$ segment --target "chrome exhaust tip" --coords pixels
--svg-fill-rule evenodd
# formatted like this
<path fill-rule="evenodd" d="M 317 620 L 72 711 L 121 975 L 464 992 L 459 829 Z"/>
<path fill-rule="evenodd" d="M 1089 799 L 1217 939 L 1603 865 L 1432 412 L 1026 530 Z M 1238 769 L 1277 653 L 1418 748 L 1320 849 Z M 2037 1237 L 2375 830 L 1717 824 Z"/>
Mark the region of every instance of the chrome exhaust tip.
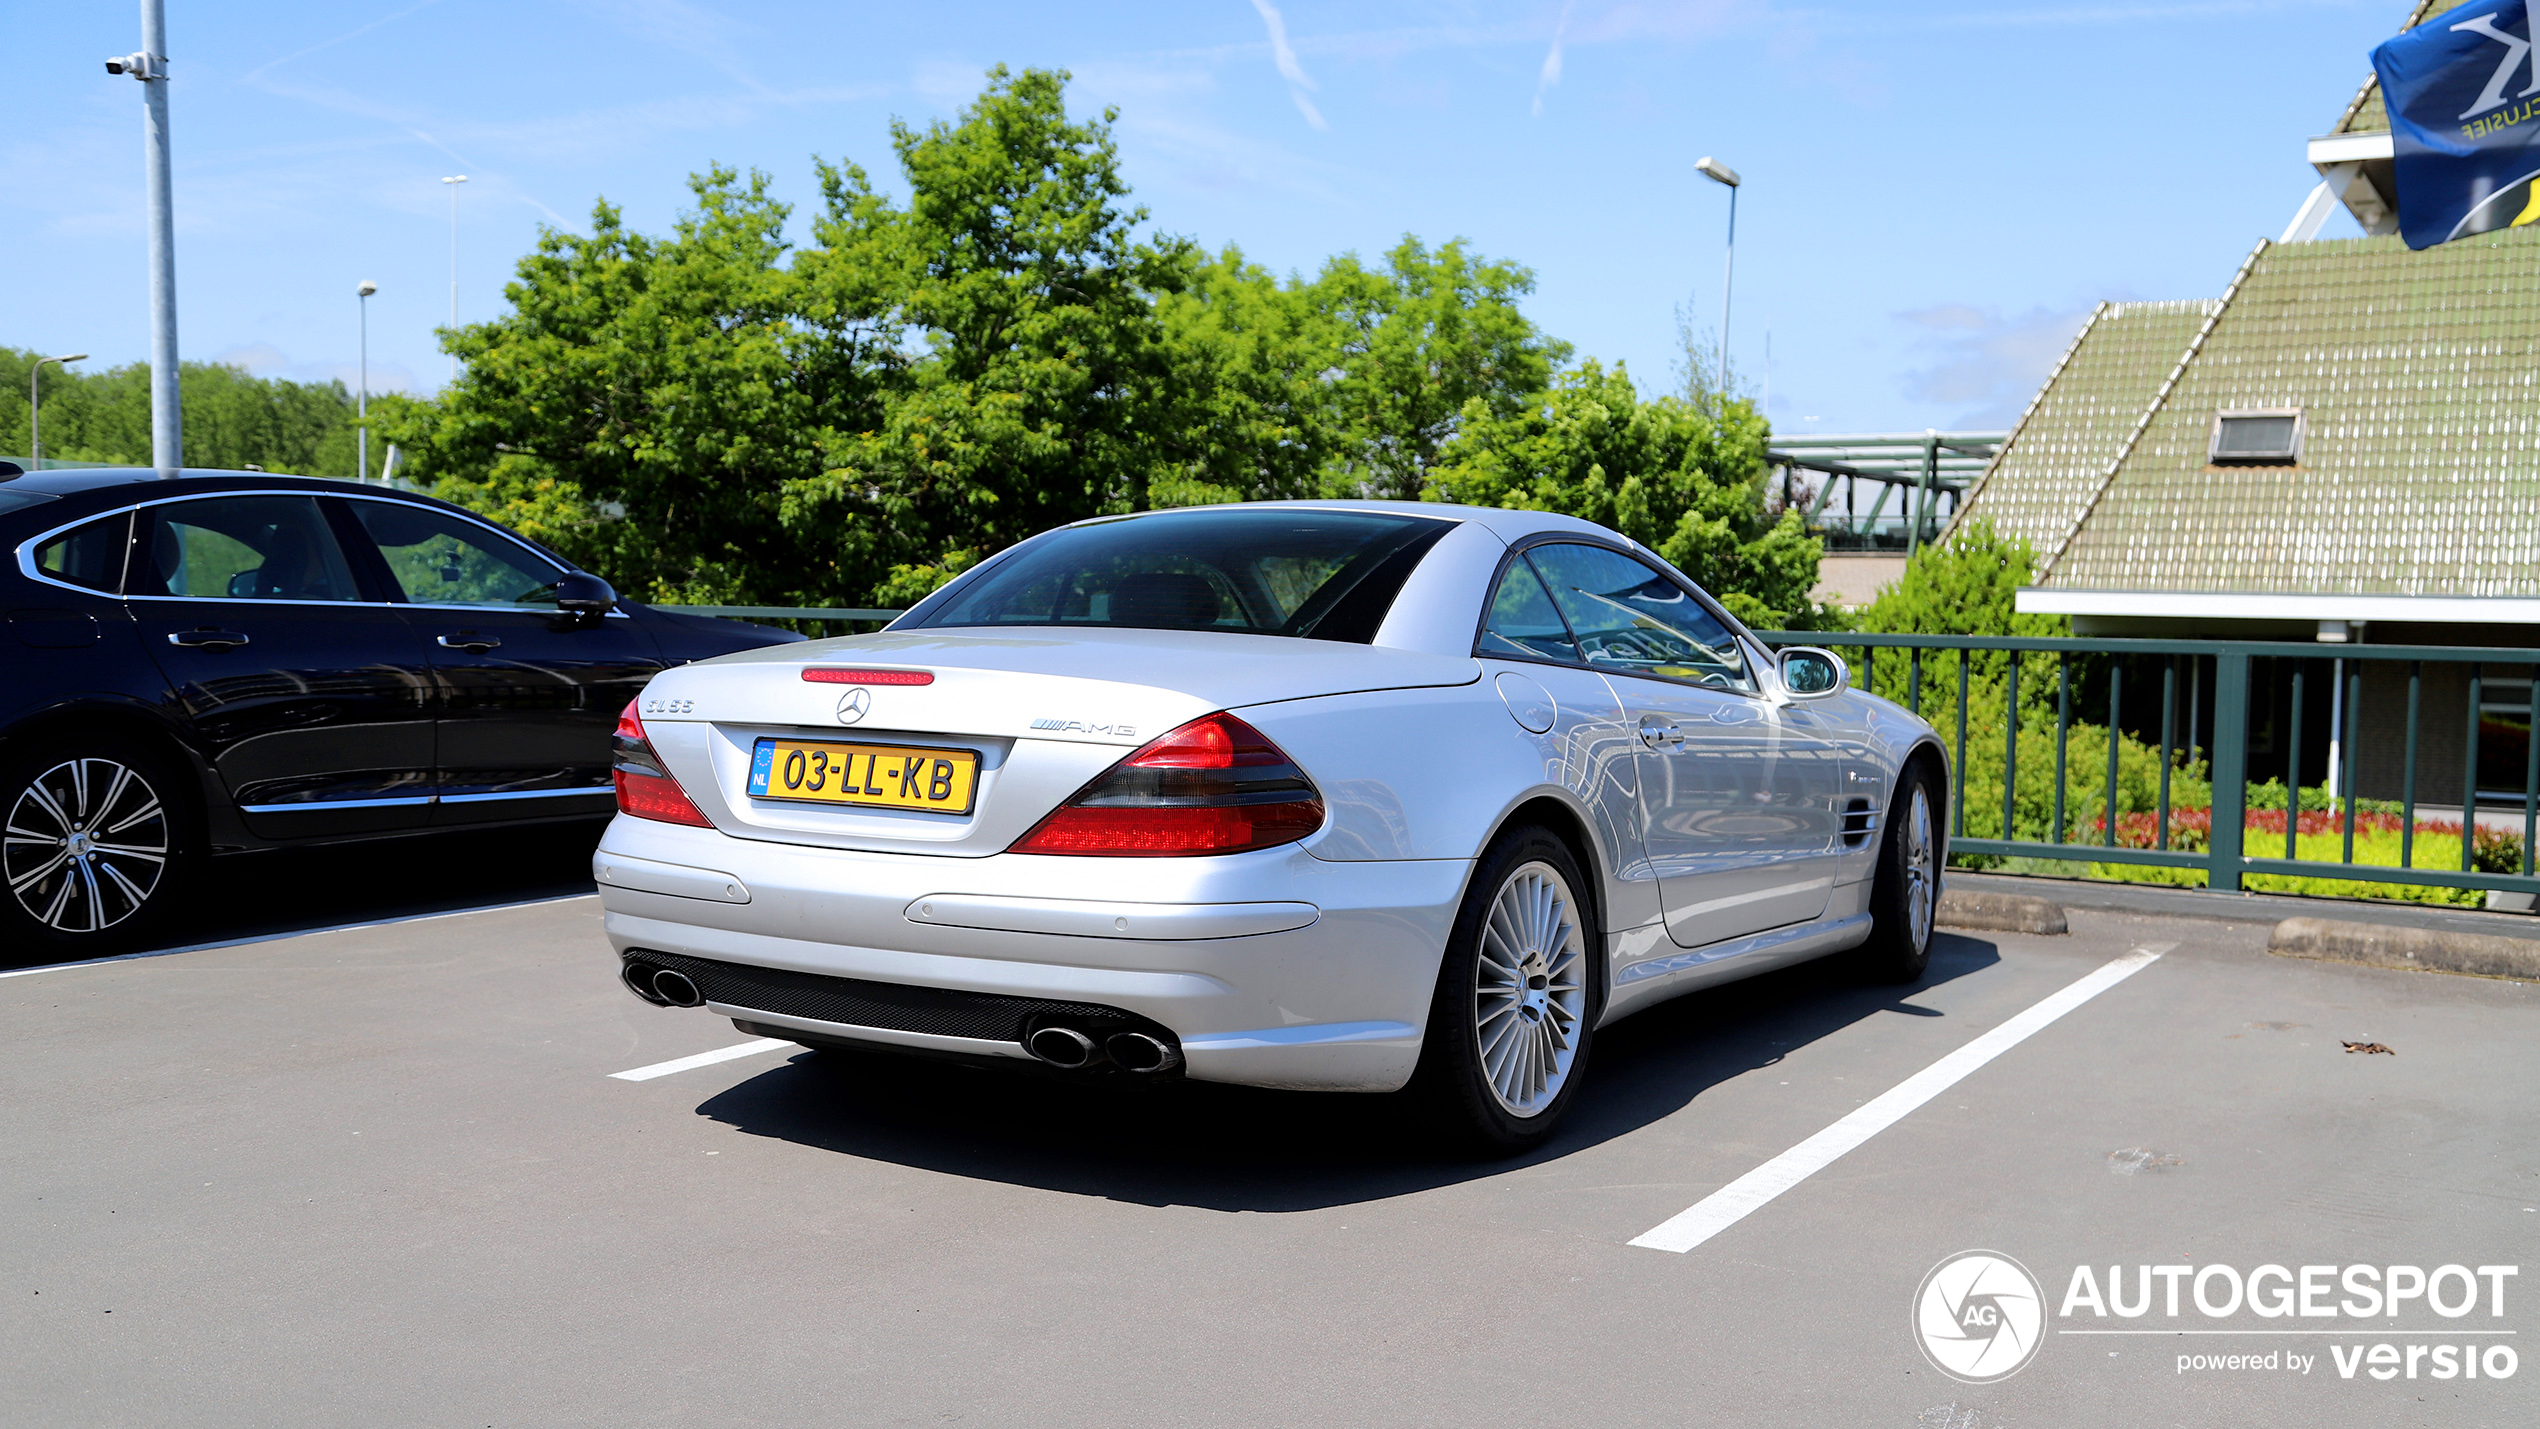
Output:
<path fill-rule="evenodd" d="M 621 963 L 621 980 L 628 990 L 650 1005 L 665 1006 L 663 999 L 653 990 L 652 980 L 661 970 L 651 965 L 631 960 Z"/>
<path fill-rule="evenodd" d="M 1114 1064 L 1132 1073 L 1151 1074 L 1167 1071 L 1181 1065 L 1182 1057 L 1177 1047 L 1143 1032 L 1115 1033 L 1106 1040 L 1105 1053 Z"/>
<path fill-rule="evenodd" d="M 704 994 L 687 975 L 672 969 L 663 969 L 654 973 L 651 979 L 651 986 L 658 1000 L 669 1006 L 687 1008 L 701 1006 L 706 1000 Z"/>
<path fill-rule="evenodd" d="M 1091 1063 L 1096 1053 L 1096 1044 L 1084 1033 L 1076 1029 L 1062 1026 L 1044 1026 L 1032 1032 L 1025 1041 L 1026 1049 L 1035 1057 L 1052 1066 L 1070 1070 L 1085 1068 Z"/>

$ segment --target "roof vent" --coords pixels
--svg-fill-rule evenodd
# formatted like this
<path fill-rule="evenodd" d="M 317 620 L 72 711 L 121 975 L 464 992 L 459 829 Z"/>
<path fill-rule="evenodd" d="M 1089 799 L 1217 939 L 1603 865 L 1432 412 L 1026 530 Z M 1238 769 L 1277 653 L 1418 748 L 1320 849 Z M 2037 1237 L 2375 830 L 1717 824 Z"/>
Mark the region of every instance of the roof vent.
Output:
<path fill-rule="evenodd" d="M 2217 413 L 2210 437 L 2209 461 L 2216 465 L 2293 465 L 2298 463 L 2304 430 L 2303 411 L 2297 408 L 2225 410 Z"/>

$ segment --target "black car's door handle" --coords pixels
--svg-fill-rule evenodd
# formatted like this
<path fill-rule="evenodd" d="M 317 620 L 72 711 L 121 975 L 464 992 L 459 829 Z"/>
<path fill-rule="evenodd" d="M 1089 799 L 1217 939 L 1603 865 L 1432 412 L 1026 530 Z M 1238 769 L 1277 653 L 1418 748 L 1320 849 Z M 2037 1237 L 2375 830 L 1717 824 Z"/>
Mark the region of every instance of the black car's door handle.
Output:
<path fill-rule="evenodd" d="M 499 647 L 501 641 L 494 637 L 473 632 L 462 632 L 455 634 L 445 634 L 437 637 L 437 643 L 444 648 L 480 653 Z"/>
<path fill-rule="evenodd" d="M 166 638 L 175 646 L 218 651 L 242 647 L 251 642 L 245 633 L 204 628 L 188 631 L 170 632 Z"/>

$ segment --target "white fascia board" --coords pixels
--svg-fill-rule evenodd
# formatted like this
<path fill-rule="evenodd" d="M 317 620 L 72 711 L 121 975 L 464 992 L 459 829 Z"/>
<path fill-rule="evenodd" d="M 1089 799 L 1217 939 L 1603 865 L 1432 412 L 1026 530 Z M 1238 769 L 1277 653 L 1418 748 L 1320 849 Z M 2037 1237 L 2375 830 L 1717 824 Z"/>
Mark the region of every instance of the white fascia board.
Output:
<path fill-rule="evenodd" d="M 2191 619 L 2272 619 L 2310 621 L 2540 624 L 2540 598 L 2201 592 L 2132 592 L 2025 587 L 2016 592 L 2015 609 L 2021 613 Z"/>
<path fill-rule="evenodd" d="M 2332 135 L 2311 139 L 2307 148 L 2307 161 L 2316 168 L 2324 168 L 2332 164 L 2392 159 L 2395 154 L 2395 141 L 2389 131 Z"/>

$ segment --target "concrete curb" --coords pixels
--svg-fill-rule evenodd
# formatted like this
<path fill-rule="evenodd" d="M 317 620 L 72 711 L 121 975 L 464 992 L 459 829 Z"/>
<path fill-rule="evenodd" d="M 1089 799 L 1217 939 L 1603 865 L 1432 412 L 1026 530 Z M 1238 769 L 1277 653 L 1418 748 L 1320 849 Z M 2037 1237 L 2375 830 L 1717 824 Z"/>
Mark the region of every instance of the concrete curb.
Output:
<path fill-rule="evenodd" d="M 2302 917 L 2280 921 L 2270 938 L 2269 951 L 2275 955 L 2540 982 L 2540 941 L 2478 934 L 2397 927 Z"/>
<path fill-rule="evenodd" d="M 2069 930 L 2064 908 L 2050 900 L 2027 895 L 1950 888 L 1943 891 L 1936 912 L 1937 925 L 1955 928 L 2040 934 L 2065 934 Z"/>

